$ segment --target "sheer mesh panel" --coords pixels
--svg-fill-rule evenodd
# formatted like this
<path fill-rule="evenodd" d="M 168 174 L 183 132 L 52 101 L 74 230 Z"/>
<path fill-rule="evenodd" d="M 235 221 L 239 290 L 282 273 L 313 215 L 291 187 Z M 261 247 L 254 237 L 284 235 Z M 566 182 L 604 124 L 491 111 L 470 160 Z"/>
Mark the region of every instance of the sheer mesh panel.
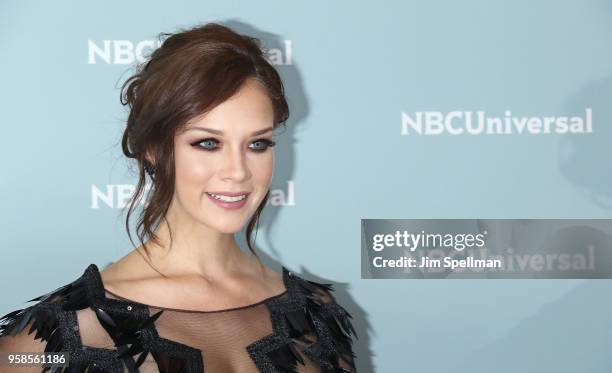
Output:
<path fill-rule="evenodd" d="M 86 309 L 76 311 L 77 319 L 79 327 L 79 333 L 81 340 L 83 346 L 94 347 L 96 348 L 115 349 L 115 346 L 113 340 L 98 321 L 94 311 L 90 308 L 84 308 Z"/>
<path fill-rule="evenodd" d="M 208 373 L 224 373 L 228 372 L 260 373 L 247 350 L 247 346 L 273 333 L 272 321 L 266 303 L 262 302 L 257 304 L 240 308 L 217 311 L 193 311 L 177 310 L 164 308 L 148 307 L 150 316 L 160 311 L 164 311 L 154 323 L 159 337 L 194 348 L 201 351 L 204 364 L 204 371 Z M 77 312 L 81 339 L 84 346 L 102 348 L 115 349 L 113 341 L 98 321 L 94 311 L 88 308 Z M 297 371 L 301 373 L 321 373 L 318 365 L 310 360 L 297 346 L 300 354 L 306 365 L 298 364 Z M 143 373 L 159 373 L 158 366 L 150 353 L 138 370 Z M 106 291 L 106 298 L 126 300 Z M 308 339 L 316 342 L 316 335 L 309 335 Z M 289 295 L 285 293 L 277 298 L 285 298 Z"/>
<path fill-rule="evenodd" d="M 355 331 L 350 322 L 350 314 L 337 303 L 330 292 L 331 285 L 308 281 L 294 275 L 283 267 L 283 279 L 287 291 L 248 306 L 218 311 L 190 311 L 149 306 L 117 296 L 105 290 L 97 266 L 92 263 L 79 279 L 32 300 L 40 303 L 20 310 L 16 310 L 0 318 L 0 336 L 22 333 L 23 339 L 1 340 L 21 350 L 35 342 L 33 334 L 27 335 L 28 330 L 36 331 L 36 337 L 46 342 L 46 352 L 71 351 L 71 367 L 76 371 L 157 373 L 161 371 L 172 372 L 235 373 L 240 372 L 251 373 L 289 371 L 301 373 L 331 372 L 340 367 L 355 372 L 350 334 Z M 42 350 L 44 343 L 38 342 L 30 351 Z"/>

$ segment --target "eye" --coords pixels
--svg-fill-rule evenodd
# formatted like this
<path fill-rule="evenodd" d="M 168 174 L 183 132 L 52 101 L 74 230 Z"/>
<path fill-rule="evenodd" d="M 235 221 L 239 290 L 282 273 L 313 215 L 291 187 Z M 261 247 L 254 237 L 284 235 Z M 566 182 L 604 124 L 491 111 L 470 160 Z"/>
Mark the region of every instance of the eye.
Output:
<path fill-rule="evenodd" d="M 216 139 L 212 138 L 207 138 L 205 139 L 194 143 L 191 145 L 197 146 L 209 151 L 213 151 L 217 149 L 218 142 Z"/>
<path fill-rule="evenodd" d="M 207 138 L 206 139 L 200 140 L 192 143 L 192 145 L 208 151 L 214 151 L 218 150 L 218 146 L 219 142 L 216 138 Z M 274 141 L 266 139 L 258 139 L 253 141 L 249 148 L 256 152 L 260 153 L 266 151 L 269 147 L 273 147 L 276 143 Z"/>
<path fill-rule="evenodd" d="M 250 148 L 257 152 L 263 152 L 268 149 L 267 148 L 275 146 L 276 143 L 274 141 L 266 139 L 258 139 L 253 142 L 252 145 L 255 145 L 255 148 Z"/>

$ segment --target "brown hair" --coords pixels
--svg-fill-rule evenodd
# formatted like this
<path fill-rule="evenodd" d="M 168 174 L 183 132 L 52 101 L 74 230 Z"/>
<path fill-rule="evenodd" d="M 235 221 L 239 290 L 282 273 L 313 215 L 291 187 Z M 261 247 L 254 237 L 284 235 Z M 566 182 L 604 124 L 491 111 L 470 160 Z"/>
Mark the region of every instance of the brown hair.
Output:
<path fill-rule="evenodd" d="M 181 131 L 189 120 L 211 110 L 235 94 L 247 79 L 254 78 L 264 87 L 273 104 L 275 129 L 289 118 L 289 110 L 280 76 L 275 69 L 266 59 L 259 39 L 239 34 L 227 27 L 214 23 L 172 33 L 162 33 L 158 36 L 163 42 L 122 86 L 120 98 L 122 104 L 129 107 L 127 125 L 122 137 L 122 151 L 129 158 L 134 158 L 138 165 L 139 181 L 131 198 L 125 224 L 130 241 L 135 245 L 130 232 L 129 221 L 136 203 L 142 196 L 145 185 L 145 166 L 149 161 L 156 167 L 148 200 L 138 220 L 136 229 L 139 240 L 148 256 L 150 255 L 144 240 L 146 235 L 159 245 L 158 237 L 152 232 L 164 219 L 168 225 L 172 242 L 172 235 L 169 224 L 165 217 L 174 194 L 174 167 L 173 144 L 175 134 Z M 252 232 L 256 231 L 260 215 L 269 197 L 269 190 L 248 223 L 246 234 L 246 240 L 250 251 L 260 260 L 251 243 Z"/>

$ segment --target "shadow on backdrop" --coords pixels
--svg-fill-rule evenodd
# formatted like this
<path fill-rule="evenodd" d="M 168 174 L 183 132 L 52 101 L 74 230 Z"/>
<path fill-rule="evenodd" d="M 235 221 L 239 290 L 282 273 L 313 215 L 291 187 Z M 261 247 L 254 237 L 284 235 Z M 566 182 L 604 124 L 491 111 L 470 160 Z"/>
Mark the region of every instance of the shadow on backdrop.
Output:
<path fill-rule="evenodd" d="M 283 81 L 286 96 L 290 109 L 290 116 L 286 124 L 286 128 L 277 144 L 275 168 L 272 184 L 272 189 L 286 190 L 288 181 L 293 180 L 296 164 L 295 145 L 298 140 L 299 125 L 307 118 L 310 106 L 301 75 L 294 55 L 291 64 L 285 64 L 275 65 Z M 361 373 L 374 372 L 369 334 L 371 327 L 368 322 L 365 310 L 358 306 L 349 294 L 347 284 L 341 284 L 315 275 L 302 266 L 302 270 L 289 269 L 306 279 L 326 283 L 334 283 L 334 295 L 338 302 L 352 315 L 352 319 L 358 338 L 354 338 L 353 350 L 357 357 L 356 362 L 357 371 Z M 270 239 L 273 224 L 278 217 L 280 209 L 268 205 L 261 213 L 258 230 L 265 232 L 265 246 L 269 248 L 271 255 L 258 250 L 258 254 L 266 265 L 279 271 L 283 261 L 283 251 L 292 248 L 278 249 Z M 284 51 L 284 41 L 280 36 L 260 30 L 253 26 L 238 20 L 231 19 L 218 22 L 228 27 L 239 33 L 255 37 L 261 40 L 263 48 Z M 295 237 L 299 240 L 300 235 L 305 234 L 306 229 L 296 232 L 284 232 L 290 236 Z M 243 231 L 239 236 L 241 247 L 246 247 L 246 242 Z"/>

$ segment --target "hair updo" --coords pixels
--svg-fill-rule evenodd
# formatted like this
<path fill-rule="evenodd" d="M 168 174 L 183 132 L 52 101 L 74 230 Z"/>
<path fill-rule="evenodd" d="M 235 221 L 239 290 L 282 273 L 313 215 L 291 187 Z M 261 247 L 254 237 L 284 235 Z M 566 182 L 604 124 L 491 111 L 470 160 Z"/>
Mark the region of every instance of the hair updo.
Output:
<path fill-rule="evenodd" d="M 172 242 L 171 229 L 165 217 L 175 192 L 174 148 L 174 138 L 192 118 L 210 111 L 236 93 L 248 78 L 254 78 L 264 87 L 272 102 L 274 109 L 274 129 L 283 124 L 289 118 L 289 109 L 285 98 L 283 85 L 279 74 L 266 58 L 259 39 L 239 34 L 227 27 L 214 23 L 172 33 L 160 33 L 159 37 L 163 42 L 122 86 L 120 97 L 122 105 L 127 105 L 129 109 L 126 127 L 122 137 L 122 150 L 126 157 L 137 160 L 139 180 L 130 201 L 125 224 L 130 241 L 135 245 L 128 225 L 136 204 L 142 197 L 145 185 L 145 168 L 149 160 L 155 168 L 149 197 L 138 220 L 136 229 L 139 240 L 149 256 L 145 242 L 146 237 L 160 245 L 158 238 L 153 232 L 163 220 L 167 222 Z M 250 251 L 259 259 L 251 243 L 253 231 L 257 229 L 259 217 L 269 197 L 269 190 L 249 221 L 246 232 L 246 240 Z"/>

